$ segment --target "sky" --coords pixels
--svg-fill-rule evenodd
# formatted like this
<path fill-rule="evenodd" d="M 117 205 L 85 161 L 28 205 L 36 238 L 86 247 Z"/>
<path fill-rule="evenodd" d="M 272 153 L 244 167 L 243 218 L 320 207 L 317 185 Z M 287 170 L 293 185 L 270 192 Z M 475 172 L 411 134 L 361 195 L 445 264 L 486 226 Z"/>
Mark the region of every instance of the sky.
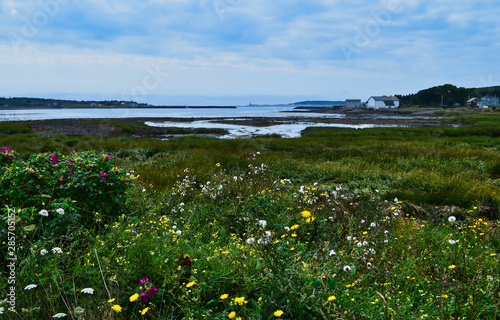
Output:
<path fill-rule="evenodd" d="M 449 83 L 461 87 L 478 87 L 500 85 L 500 7 L 497 0 L 308 0 L 65 0 L 0 0 L 0 97 L 37 97 L 88 100 L 130 100 L 159 105 L 233 105 L 287 103 L 303 100 L 334 100 L 357 99 L 368 100 L 370 96 L 415 93 L 422 89 Z"/>

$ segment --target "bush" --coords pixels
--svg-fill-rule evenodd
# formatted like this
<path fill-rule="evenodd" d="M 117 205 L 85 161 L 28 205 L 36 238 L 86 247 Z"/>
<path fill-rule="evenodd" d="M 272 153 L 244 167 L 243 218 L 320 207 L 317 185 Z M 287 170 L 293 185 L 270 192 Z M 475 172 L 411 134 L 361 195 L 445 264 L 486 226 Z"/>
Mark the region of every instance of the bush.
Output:
<path fill-rule="evenodd" d="M 91 151 L 78 153 L 74 152 L 68 156 L 62 155 L 58 152 L 31 155 L 27 161 L 17 161 L 7 149 L 4 148 L 4 157 L 2 164 L 11 161 L 10 166 L 6 166 L 0 184 L 0 205 L 16 208 L 36 207 L 38 210 L 46 208 L 39 208 L 40 204 L 47 205 L 55 199 L 70 200 L 82 215 L 82 223 L 92 222 L 98 216 L 107 220 L 117 215 L 124 213 L 125 208 L 125 195 L 128 185 L 134 177 L 127 174 L 125 170 L 118 168 L 107 154 Z"/>

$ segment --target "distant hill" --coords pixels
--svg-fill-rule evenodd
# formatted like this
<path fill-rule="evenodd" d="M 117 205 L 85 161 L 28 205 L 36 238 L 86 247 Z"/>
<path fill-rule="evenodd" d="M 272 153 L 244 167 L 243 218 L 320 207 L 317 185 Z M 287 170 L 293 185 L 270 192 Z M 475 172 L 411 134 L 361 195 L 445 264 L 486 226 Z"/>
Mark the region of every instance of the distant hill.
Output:
<path fill-rule="evenodd" d="M 452 106 L 456 104 L 463 106 L 465 105 L 467 100 L 474 97 L 480 98 L 486 96 L 500 96 L 500 86 L 483 87 L 473 88 L 457 87 L 451 84 L 443 85 L 421 90 L 415 94 L 403 95 L 395 95 L 399 98 L 401 106 L 406 105 L 417 105 L 427 107 L 440 107 L 442 102 L 444 106 Z"/>
<path fill-rule="evenodd" d="M 344 106 L 346 105 L 346 101 L 303 101 L 299 102 L 296 102 L 291 104 L 291 105 L 300 106 Z"/>

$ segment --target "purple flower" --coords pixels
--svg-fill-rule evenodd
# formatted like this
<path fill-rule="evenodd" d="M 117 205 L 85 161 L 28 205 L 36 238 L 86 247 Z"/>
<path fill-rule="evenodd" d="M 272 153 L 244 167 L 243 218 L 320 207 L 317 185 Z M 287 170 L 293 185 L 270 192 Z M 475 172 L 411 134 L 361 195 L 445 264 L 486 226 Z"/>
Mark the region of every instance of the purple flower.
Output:
<path fill-rule="evenodd" d="M 140 278 L 139 283 L 140 285 L 144 285 L 145 283 L 149 282 L 149 279 L 145 277 L 141 279 Z"/>
<path fill-rule="evenodd" d="M 55 154 L 53 154 L 49 156 L 49 160 L 50 160 L 52 164 L 56 165 L 59 161 L 57 155 Z"/>
<path fill-rule="evenodd" d="M 147 293 L 146 293 L 143 289 L 141 293 L 140 291 L 141 300 L 143 303 L 147 303 L 149 301 L 149 297 Z"/>
<path fill-rule="evenodd" d="M 72 157 L 71 159 L 67 161 L 68 165 L 68 167 L 72 165 L 74 163 Z"/>
<path fill-rule="evenodd" d="M 149 288 L 149 293 L 147 294 L 151 297 L 155 295 L 155 294 L 159 292 L 159 289 L 153 286 Z"/>
<path fill-rule="evenodd" d="M 100 173 L 100 175 L 104 181 L 105 180 L 108 179 L 106 177 L 106 173 Z"/>
<path fill-rule="evenodd" d="M 68 175 L 69 175 L 70 178 L 73 174 L 74 176 L 74 172 L 70 172 Z"/>

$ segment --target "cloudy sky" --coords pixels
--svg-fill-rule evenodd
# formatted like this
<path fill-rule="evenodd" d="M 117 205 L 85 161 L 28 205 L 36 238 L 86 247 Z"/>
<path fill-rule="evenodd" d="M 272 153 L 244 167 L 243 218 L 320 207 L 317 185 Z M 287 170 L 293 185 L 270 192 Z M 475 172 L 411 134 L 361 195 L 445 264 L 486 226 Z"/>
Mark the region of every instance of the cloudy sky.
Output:
<path fill-rule="evenodd" d="M 367 99 L 372 95 L 408 94 L 426 88 L 447 83 L 467 87 L 500 85 L 500 7 L 497 0 L 307 0 L 53 0 L 0 0 L 0 96 L 8 97 L 21 96 L 87 99 L 110 99 L 143 101 L 155 104 L 208 104 L 287 103 L 302 99 L 343 100 L 347 98 Z"/>

